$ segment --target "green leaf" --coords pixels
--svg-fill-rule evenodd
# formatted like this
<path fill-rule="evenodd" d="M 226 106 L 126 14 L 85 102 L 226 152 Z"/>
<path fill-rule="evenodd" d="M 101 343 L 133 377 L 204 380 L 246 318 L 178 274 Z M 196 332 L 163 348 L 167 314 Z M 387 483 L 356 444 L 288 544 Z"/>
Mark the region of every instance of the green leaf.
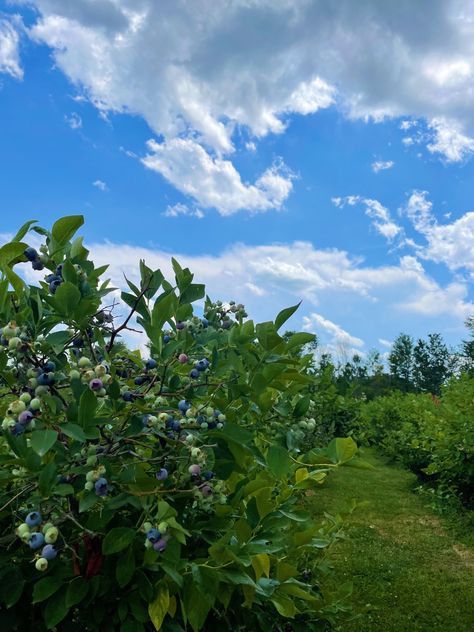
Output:
<path fill-rule="evenodd" d="M 59 313 L 67 317 L 73 315 L 79 305 L 81 298 L 81 294 L 78 288 L 70 282 L 65 281 L 58 287 L 54 296 L 54 303 L 56 308 Z"/>
<path fill-rule="evenodd" d="M 59 588 L 63 586 L 63 579 L 56 577 L 52 576 L 48 576 L 41 579 L 34 585 L 33 592 L 32 603 L 38 603 L 47 599 L 56 592 Z"/>
<path fill-rule="evenodd" d="M 82 427 L 76 424 L 72 423 L 65 423 L 60 426 L 62 433 L 71 438 L 78 441 L 83 442 L 86 440 L 86 436 Z"/>
<path fill-rule="evenodd" d="M 53 430 L 48 429 L 44 430 L 36 430 L 32 432 L 30 440 L 32 449 L 41 457 L 45 455 L 52 447 L 55 443 L 57 439 L 58 433 Z"/>
<path fill-rule="evenodd" d="M 180 294 L 180 303 L 184 304 L 185 303 L 191 303 L 200 299 L 204 297 L 205 293 L 205 286 L 202 284 L 191 284 Z"/>
<path fill-rule="evenodd" d="M 269 448 L 266 457 L 268 467 L 275 476 L 279 478 L 284 478 L 288 475 L 291 465 L 291 460 L 288 453 L 288 450 L 281 446 L 276 445 Z"/>
<path fill-rule="evenodd" d="M 63 246 L 70 240 L 75 233 L 84 223 L 84 217 L 81 215 L 77 215 L 73 216 L 66 216 L 56 221 L 52 228 L 52 237 L 58 246 Z"/>
<path fill-rule="evenodd" d="M 256 325 L 256 331 L 257 337 L 260 343 L 264 349 L 268 351 L 273 349 L 281 343 L 283 342 L 283 338 L 280 337 L 277 332 L 274 324 L 270 321 L 262 323 Z"/>
<path fill-rule="evenodd" d="M 8 266 L 11 262 L 17 259 L 22 257 L 25 250 L 28 246 L 27 244 L 22 242 L 13 241 L 3 245 L 0 249 L 0 263 Z"/>
<path fill-rule="evenodd" d="M 104 555 L 114 554 L 124 549 L 131 544 L 131 542 L 135 539 L 136 533 L 134 529 L 123 527 L 116 527 L 107 533 L 102 543 L 102 551 Z"/>
<path fill-rule="evenodd" d="M 39 220 L 30 220 L 23 224 L 11 241 L 16 242 L 21 241 L 23 238 L 27 233 L 30 227 L 38 221 Z"/>
<path fill-rule="evenodd" d="M 83 600 L 88 592 L 89 586 L 85 579 L 81 577 L 77 577 L 70 582 L 67 588 L 65 602 L 67 607 L 69 608 L 74 605 L 75 605 Z"/>
<path fill-rule="evenodd" d="M 6 264 L 3 264 L 0 260 L 0 267 L 17 295 L 20 299 L 23 296 L 25 288 L 25 284 L 21 278 Z"/>
<path fill-rule="evenodd" d="M 93 392 L 88 388 L 81 394 L 79 402 L 78 417 L 78 422 L 81 427 L 84 428 L 91 425 L 94 420 L 94 416 L 98 405 L 97 399 Z"/>
<path fill-rule="evenodd" d="M 65 618 L 68 612 L 68 608 L 65 602 L 65 595 L 63 591 L 57 593 L 47 602 L 44 612 L 44 617 L 47 629 L 52 629 L 61 621 Z"/>
<path fill-rule="evenodd" d="M 64 346 L 71 336 L 67 331 L 63 330 L 64 331 L 57 331 L 50 334 L 45 338 L 45 342 L 52 347 L 55 353 L 59 353 L 63 350 Z"/>
<path fill-rule="evenodd" d="M 168 293 L 169 294 L 162 295 L 158 298 L 154 305 L 152 312 L 152 321 L 151 319 L 152 328 L 159 332 L 160 332 L 165 322 L 171 319 L 177 303 L 177 298 L 173 291 Z"/>
<path fill-rule="evenodd" d="M 275 320 L 275 329 L 277 330 L 294 314 L 301 304 L 301 300 L 299 303 L 291 307 L 286 308 L 279 312 Z"/>
<path fill-rule="evenodd" d="M 148 611 L 151 621 L 157 631 L 160 630 L 169 607 L 170 599 L 168 588 L 164 583 L 159 584 L 156 597 L 153 602 L 149 604 Z"/>
<path fill-rule="evenodd" d="M 345 438 L 336 438 L 331 441 L 327 449 L 327 453 L 332 462 L 340 464 L 347 462 L 354 457 L 358 450 L 357 445 L 351 437 Z"/>
<path fill-rule="evenodd" d="M 50 494 L 52 486 L 53 486 L 56 480 L 57 472 L 56 466 L 54 462 L 50 462 L 43 468 L 39 476 L 38 483 L 39 489 L 43 496 L 47 496 Z"/>
<path fill-rule="evenodd" d="M 300 417 L 304 415 L 308 410 L 310 405 L 311 400 L 309 396 L 304 396 L 300 398 L 295 407 L 293 413 L 295 417 Z"/>
<path fill-rule="evenodd" d="M 304 333 L 305 332 L 300 332 L 292 335 L 289 340 L 287 344 L 287 349 L 290 350 L 304 345 L 314 341 L 316 337 L 314 334 Z"/>
<path fill-rule="evenodd" d="M 130 547 L 125 554 L 120 557 L 117 563 L 116 570 L 116 576 L 117 582 L 121 588 L 127 585 L 133 576 L 136 568 L 135 563 L 135 559 L 134 552 L 132 547 Z"/>

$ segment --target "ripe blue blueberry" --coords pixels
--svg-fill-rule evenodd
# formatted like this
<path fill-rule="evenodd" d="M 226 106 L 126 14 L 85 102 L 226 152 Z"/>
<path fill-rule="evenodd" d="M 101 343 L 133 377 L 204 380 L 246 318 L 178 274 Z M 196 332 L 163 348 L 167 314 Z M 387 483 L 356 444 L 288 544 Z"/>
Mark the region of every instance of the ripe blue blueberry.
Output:
<path fill-rule="evenodd" d="M 145 367 L 150 370 L 156 368 L 157 366 L 157 362 L 153 358 L 149 358 L 146 362 Z"/>
<path fill-rule="evenodd" d="M 190 403 L 188 401 L 183 399 L 184 400 L 180 400 L 178 404 L 178 408 L 181 412 L 185 413 L 190 407 Z"/>
<path fill-rule="evenodd" d="M 214 473 L 211 471 L 207 471 L 203 473 L 203 478 L 207 480 L 210 480 L 214 477 Z"/>
<path fill-rule="evenodd" d="M 18 436 L 22 434 L 25 430 L 25 426 L 22 424 L 18 422 L 13 426 L 13 427 L 11 430 L 11 434 L 14 436 Z"/>
<path fill-rule="evenodd" d="M 169 342 L 171 339 L 171 337 L 167 334 L 166 333 L 163 337 L 163 341 L 165 344 Z"/>
<path fill-rule="evenodd" d="M 179 432 L 181 429 L 181 424 L 179 420 L 173 420 L 171 424 L 171 427 L 174 432 Z"/>
<path fill-rule="evenodd" d="M 45 372 L 40 374 L 37 378 L 37 382 L 39 386 L 48 386 L 54 383 L 55 379 L 53 374 Z"/>
<path fill-rule="evenodd" d="M 48 544 L 43 547 L 43 548 L 41 553 L 42 557 L 49 561 L 50 561 L 56 558 L 58 552 L 57 551 L 52 544 Z"/>
<path fill-rule="evenodd" d="M 197 368 L 193 368 L 189 373 L 189 377 L 190 377 L 193 379 L 197 379 L 199 376 L 199 371 Z"/>
<path fill-rule="evenodd" d="M 176 325 L 176 327 L 178 330 L 182 330 L 185 329 L 185 323 L 181 321 L 178 321 Z"/>
<path fill-rule="evenodd" d="M 29 410 L 26 410 L 19 414 L 18 418 L 18 422 L 23 425 L 28 425 L 33 417 L 34 417 L 33 413 Z"/>
<path fill-rule="evenodd" d="M 30 247 L 29 247 L 25 249 L 24 254 L 27 259 L 32 262 L 38 259 L 38 253 L 34 248 Z"/>
<path fill-rule="evenodd" d="M 153 528 L 148 531 L 146 535 L 147 539 L 154 543 L 160 539 L 161 538 L 161 534 L 160 533 L 156 528 Z"/>
<path fill-rule="evenodd" d="M 134 379 L 134 383 L 139 386 L 147 382 L 147 378 L 144 376 L 138 376 Z"/>
<path fill-rule="evenodd" d="M 163 552 L 166 548 L 167 544 L 167 542 L 164 538 L 160 538 L 159 540 L 153 543 L 153 549 L 159 552 Z"/>
<path fill-rule="evenodd" d="M 33 511 L 28 514 L 25 519 L 25 523 L 31 528 L 37 526 L 42 522 L 42 518 L 41 514 L 37 511 Z"/>
<path fill-rule="evenodd" d="M 134 397 L 132 392 L 128 391 L 126 391 L 122 396 L 124 401 L 129 402 L 133 401 L 133 399 Z"/>
<path fill-rule="evenodd" d="M 56 369 L 56 365 L 53 361 L 50 361 L 46 362 L 43 368 L 44 372 L 48 373 L 50 372 L 54 372 Z"/>
<path fill-rule="evenodd" d="M 41 260 L 37 259 L 37 260 L 32 261 L 32 269 L 38 271 L 40 271 L 44 269 L 44 265 Z"/>
<path fill-rule="evenodd" d="M 209 322 L 206 318 L 202 318 L 201 321 L 202 324 L 204 328 L 207 328 L 209 324 Z"/>
<path fill-rule="evenodd" d="M 166 480 L 168 476 L 168 472 L 166 468 L 162 468 L 158 471 L 157 471 L 155 475 L 157 479 L 158 480 L 163 481 L 161 480 Z"/>
<path fill-rule="evenodd" d="M 45 539 L 43 534 L 39 532 L 34 532 L 36 533 L 32 533 L 28 541 L 28 545 L 29 545 L 31 549 L 35 550 L 43 546 Z"/>
<path fill-rule="evenodd" d="M 93 378 L 89 383 L 89 385 L 90 389 L 94 391 L 99 390 L 103 387 L 103 381 L 98 378 Z"/>
<path fill-rule="evenodd" d="M 102 477 L 95 482 L 95 491 L 96 495 L 101 496 L 106 496 L 108 491 L 108 480 Z"/>
<path fill-rule="evenodd" d="M 50 282 L 49 285 L 49 290 L 51 294 L 55 294 L 58 287 L 61 285 L 62 281 L 63 280 L 59 279 L 56 278 Z"/>

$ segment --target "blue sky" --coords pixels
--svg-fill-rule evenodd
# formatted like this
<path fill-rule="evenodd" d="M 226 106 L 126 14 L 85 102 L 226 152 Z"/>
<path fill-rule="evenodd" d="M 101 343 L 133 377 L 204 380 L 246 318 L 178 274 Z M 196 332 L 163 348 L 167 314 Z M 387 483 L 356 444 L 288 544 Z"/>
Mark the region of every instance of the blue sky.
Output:
<path fill-rule="evenodd" d="M 474 215 L 472 208 L 474 174 L 473 7 L 468 1 L 400 2 L 390 8 L 374 0 L 358 4 L 343 0 L 328 8 L 323 0 L 234 2 L 123 0 L 37 0 L 30 2 L 0 2 L 0 232 L 6 236 L 31 217 L 48 226 L 62 214 L 84 213 L 86 239 L 97 259 L 110 262 L 113 281 L 121 285 L 123 269 L 130 275 L 140 257 L 169 271 L 171 254 L 188 265 L 216 298 L 241 300 L 256 319 L 271 319 L 278 310 L 302 298 L 304 303 L 290 325 L 316 332 L 324 346 L 340 354 L 388 348 L 400 330 L 419 337 L 438 330 L 453 345 L 465 335 L 463 320 L 474 311 L 472 281 L 474 270 Z M 426 8 L 432 21 L 426 26 Z"/>

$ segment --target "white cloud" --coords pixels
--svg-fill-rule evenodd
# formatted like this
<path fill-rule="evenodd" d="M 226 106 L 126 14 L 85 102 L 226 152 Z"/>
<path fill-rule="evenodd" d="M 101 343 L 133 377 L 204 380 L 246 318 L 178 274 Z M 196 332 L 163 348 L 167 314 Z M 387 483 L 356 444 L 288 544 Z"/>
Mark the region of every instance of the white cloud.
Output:
<path fill-rule="evenodd" d="M 173 205 L 169 205 L 166 210 L 162 214 L 163 216 L 173 218 L 180 216 L 188 216 L 195 217 L 200 219 L 204 217 L 204 213 L 199 209 L 193 208 L 181 203 L 177 203 Z"/>
<path fill-rule="evenodd" d="M 170 148 L 178 138 L 198 144 L 216 163 L 227 162 L 236 171 L 230 159 L 239 129 L 245 127 L 251 139 L 285 131 L 293 114 L 308 115 L 333 105 L 348 116 L 381 121 L 388 117 L 410 117 L 402 122 L 404 131 L 415 124 L 411 122 L 422 118 L 431 125 L 430 149 L 452 161 L 467 157 L 471 150 L 470 134 L 474 133 L 474 92 L 472 88 L 472 69 L 474 65 L 474 8 L 470 0 L 424 0 L 393 3 L 368 0 L 363 3 L 346 0 L 328 4 L 317 0 L 258 0 L 208 1 L 103 0 L 95 3 L 90 0 L 30 0 L 40 12 L 36 23 L 28 30 L 33 39 L 52 47 L 55 63 L 77 87 L 78 91 L 104 113 L 123 112 L 142 116 L 159 138 L 162 148 Z M 185 173 L 177 173 L 172 184 L 185 193 L 194 168 L 199 172 L 201 156 L 195 151 Z M 277 202 L 258 202 L 251 210 L 277 208 L 283 194 L 277 194 Z M 439 121 L 449 121 L 450 133 L 440 127 Z"/>
<path fill-rule="evenodd" d="M 109 190 L 107 185 L 106 182 L 103 181 L 99 179 L 97 179 L 91 184 L 95 187 L 101 191 L 103 191 L 104 192 Z"/>
<path fill-rule="evenodd" d="M 379 338 L 378 340 L 379 344 L 389 349 L 393 346 L 393 342 L 382 338 Z"/>
<path fill-rule="evenodd" d="M 427 149 L 432 153 L 437 153 L 442 154 L 448 163 L 460 162 L 470 157 L 474 150 L 474 138 L 466 135 L 462 132 L 459 124 L 455 121 L 441 117 L 433 119 L 430 123 L 429 128 L 433 131 L 434 137 L 432 141 L 427 145 Z"/>
<path fill-rule="evenodd" d="M 333 203 L 337 208 L 342 208 L 346 205 L 353 206 L 357 204 L 361 204 L 365 206 L 365 214 L 373 220 L 372 223 L 376 231 L 389 241 L 393 241 L 395 237 L 401 235 L 402 229 L 391 217 L 389 210 L 385 207 L 377 200 L 356 195 L 343 197 L 337 197 L 332 198 Z"/>
<path fill-rule="evenodd" d="M 65 119 L 66 121 L 73 130 L 80 129 L 82 128 L 82 120 L 80 116 L 76 113 L 74 112 L 67 116 L 66 114 Z"/>
<path fill-rule="evenodd" d="M 8 74 L 17 79 L 23 79 L 23 70 L 21 66 L 19 50 L 20 42 L 19 32 L 15 27 L 12 20 L 0 17 L 0 72 Z"/>
<path fill-rule="evenodd" d="M 372 170 L 376 173 L 381 172 L 379 171 L 391 169 L 394 165 L 394 161 L 389 160 L 391 161 L 375 161 L 371 164 Z"/>
<path fill-rule="evenodd" d="M 240 175 L 231 162 L 211 155 L 199 144 L 193 140 L 177 138 L 160 144 L 153 140 L 148 141 L 149 154 L 141 160 L 145 166 L 163 175 L 169 182 L 194 199 L 200 207 L 215 208 L 223 215 L 230 215 L 240 210 L 256 212 L 280 208 L 292 190 L 292 177 L 282 165 L 277 163 L 265 171 L 252 185 L 242 182 Z"/>
<path fill-rule="evenodd" d="M 329 344 L 334 345 L 341 345 L 348 346 L 363 347 L 364 341 L 357 337 L 350 334 L 341 327 L 335 323 L 315 312 L 313 312 L 308 316 L 303 316 L 303 329 L 313 331 L 318 334 L 318 330 L 323 329 L 329 337 Z"/>

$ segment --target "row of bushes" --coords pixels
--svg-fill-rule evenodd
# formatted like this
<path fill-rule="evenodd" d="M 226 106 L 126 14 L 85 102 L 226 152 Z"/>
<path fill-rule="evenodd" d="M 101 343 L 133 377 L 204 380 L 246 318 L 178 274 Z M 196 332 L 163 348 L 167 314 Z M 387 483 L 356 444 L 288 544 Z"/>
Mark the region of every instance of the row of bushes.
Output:
<path fill-rule="evenodd" d="M 444 387 L 440 398 L 427 394 L 409 394 L 395 393 L 389 396 L 378 398 L 362 404 L 351 431 L 359 441 L 378 446 L 388 455 L 399 460 L 426 481 L 430 482 L 444 494 L 457 495 L 467 507 L 474 505 L 474 378 L 464 375 L 458 378 L 453 379 Z"/>

